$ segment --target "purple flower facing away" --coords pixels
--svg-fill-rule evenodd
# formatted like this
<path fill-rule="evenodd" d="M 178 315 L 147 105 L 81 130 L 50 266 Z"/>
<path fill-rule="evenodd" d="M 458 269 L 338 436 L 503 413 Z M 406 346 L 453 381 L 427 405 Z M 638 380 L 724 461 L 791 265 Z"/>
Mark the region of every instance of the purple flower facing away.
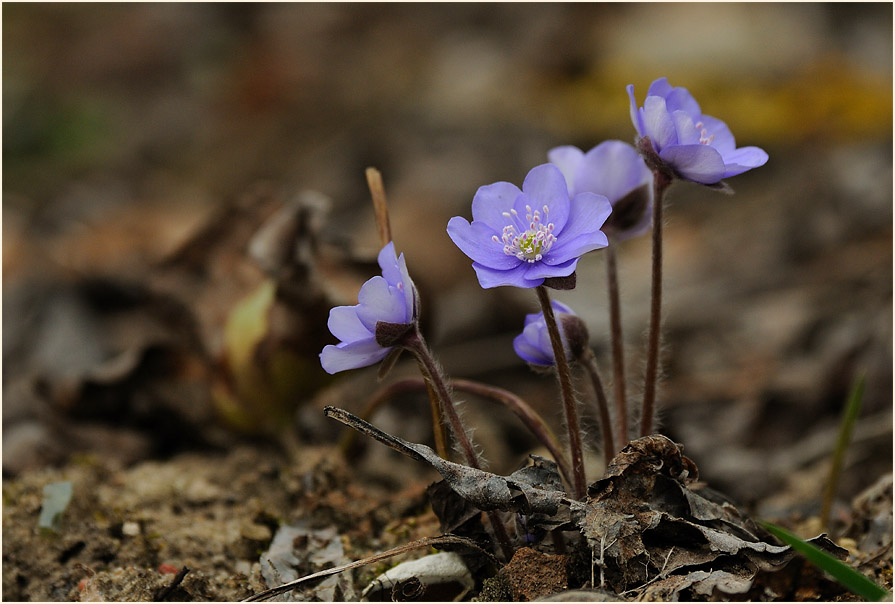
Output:
<path fill-rule="evenodd" d="M 603 195 L 608 198 L 613 210 L 602 230 L 620 241 L 642 234 L 649 230 L 651 223 L 651 209 L 654 195 L 652 186 L 653 175 L 634 146 L 621 141 L 609 140 L 598 145 L 586 153 L 574 146 L 561 146 L 548 151 L 548 159 L 560 169 L 565 177 L 571 195 L 581 192 L 591 192 Z"/>
<path fill-rule="evenodd" d="M 555 365 L 555 358 L 545 318 L 543 312 L 526 315 L 523 332 L 514 339 L 513 346 L 516 353 L 521 359 L 533 365 L 547 367 Z M 572 351 L 563 324 L 563 315 L 577 316 L 571 308 L 560 302 L 553 300 L 551 303 L 560 331 L 561 338 L 567 358 L 572 358 Z"/>
<path fill-rule="evenodd" d="M 611 206 L 606 196 L 581 191 L 570 198 L 566 181 L 559 168 L 551 164 L 543 164 L 532 169 L 525 178 L 521 190 L 509 182 L 500 182 L 478 188 L 472 203 L 472 223 L 461 217 L 454 217 L 448 222 L 447 232 L 455 244 L 471 259 L 480 284 L 484 289 L 506 285 L 529 288 L 541 285 L 546 278 L 567 277 L 573 273 L 581 256 L 587 252 L 608 246 L 607 237 L 600 229 L 611 212 Z"/>
<path fill-rule="evenodd" d="M 680 177 L 697 183 L 709 185 L 765 164 L 769 157 L 764 150 L 754 146 L 737 148 L 732 133 L 723 121 L 702 113 L 699 105 L 686 88 L 672 87 L 664 77 L 654 81 L 649 88 L 643 107 L 637 108 L 632 84 L 627 86 L 630 102 L 631 119 L 640 137 L 649 137 L 654 151 Z"/>
<path fill-rule="evenodd" d="M 340 340 L 339 345 L 326 345 L 320 354 L 321 366 L 330 374 L 375 364 L 387 356 L 393 347 L 384 347 L 377 343 L 376 334 L 377 323 L 412 324 L 416 319 L 414 315 L 415 296 L 413 283 L 408 273 L 403 253 L 397 258 L 392 241 L 379 252 L 378 261 L 383 275 L 373 277 L 362 286 L 355 306 L 339 306 L 331 309 L 327 326 L 334 336 Z"/>

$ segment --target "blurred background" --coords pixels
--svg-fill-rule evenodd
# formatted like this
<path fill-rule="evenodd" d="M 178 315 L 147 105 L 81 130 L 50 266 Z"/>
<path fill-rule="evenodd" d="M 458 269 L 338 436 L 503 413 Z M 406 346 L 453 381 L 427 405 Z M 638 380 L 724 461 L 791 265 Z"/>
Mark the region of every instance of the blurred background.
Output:
<path fill-rule="evenodd" d="M 892 8 L 891 4 L 693 4 L 40 4 L 3 5 L 3 470 L 6 477 L 67 460 L 73 452 L 91 451 L 129 463 L 192 448 L 223 447 L 237 434 L 260 435 L 286 416 L 301 442 L 333 443 L 339 432 L 319 414 L 323 403 L 359 410 L 377 382 L 372 368 L 329 379 L 316 363 L 319 350 L 333 340 L 324 325 L 329 306 L 353 303 L 379 246 L 363 170 L 373 165 L 384 174 L 394 238 L 422 292 L 429 340 L 451 375 L 495 382 L 523 395 L 553 422 L 560 422 L 553 379 L 534 375 L 514 357 L 510 342 L 537 303 L 530 291 L 479 288 L 468 260 L 447 239 L 445 224 L 454 214 L 468 217 L 476 188 L 502 179 L 518 184 L 552 147 L 571 143 L 586 150 L 606 139 L 634 140 L 625 86 L 634 83 L 638 103 L 658 76 L 689 89 L 707 113 L 727 122 L 740 145 L 759 145 L 770 153 L 768 165 L 732 179 L 732 197 L 682 182 L 671 188 L 666 215 L 665 380 L 659 394 L 665 432 L 685 446 L 708 482 L 766 513 L 801 502 L 816 507 L 845 398 L 856 375 L 866 373 L 868 387 L 840 491 L 846 500 L 891 471 L 892 345 Z M 619 254 L 631 396 L 639 397 L 649 289 L 649 241 L 624 242 Z M 598 252 L 581 261 L 577 290 L 556 294 L 584 316 L 608 379 L 605 271 Z M 509 416 L 470 404 L 467 409 L 495 471 L 512 471 L 535 445 Z M 380 420 L 408 438 L 427 439 L 425 405 L 410 403 L 421 419 Z M 414 367 L 401 365 L 395 375 L 412 375 Z"/>

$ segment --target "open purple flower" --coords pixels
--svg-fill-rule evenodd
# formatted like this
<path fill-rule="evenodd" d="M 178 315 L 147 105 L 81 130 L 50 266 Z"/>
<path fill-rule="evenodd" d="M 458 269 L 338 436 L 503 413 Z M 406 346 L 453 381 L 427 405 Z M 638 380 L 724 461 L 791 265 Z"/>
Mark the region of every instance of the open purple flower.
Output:
<path fill-rule="evenodd" d="M 456 245 L 471 259 L 481 287 L 489 288 L 505 285 L 527 288 L 539 286 L 548 278 L 572 276 L 583 253 L 608 246 L 607 237 L 600 229 L 611 212 L 611 206 L 607 197 L 589 192 L 581 192 L 570 198 L 565 178 L 559 168 L 551 164 L 543 164 L 532 169 L 525 178 L 521 190 L 509 182 L 500 182 L 478 188 L 472 203 L 472 223 L 461 217 L 454 217 L 448 222 L 447 232 Z"/>
<path fill-rule="evenodd" d="M 517 355 L 525 361 L 533 365 L 546 367 L 553 366 L 556 362 L 545 318 L 543 312 L 526 315 L 523 332 L 514 339 L 513 346 Z M 575 358 L 567 334 L 565 318 L 570 316 L 578 318 L 572 309 L 559 301 L 552 300 L 551 304 L 556 318 L 564 348 L 567 358 Z"/>
<path fill-rule="evenodd" d="M 330 310 L 328 327 L 334 336 L 341 340 L 338 345 L 326 345 L 320 355 L 321 365 L 330 374 L 371 365 L 385 358 L 393 347 L 380 345 L 376 337 L 378 324 L 412 325 L 415 321 L 415 287 L 408 273 L 403 253 L 397 258 L 391 241 L 379 253 L 378 262 L 382 270 L 382 276 L 376 276 L 367 281 L 360 289 L 357 306 L 337 306 Z"/>
<path fill-rule="evenodd" d="M 664 77 L 654 81 L 650 86 L 643 107 L 637 108 L 632 84 L 627 86 L 630 102 L 631 119 L 640 137 L 648 137 L 658 158 L 680 177 L 697 183 L 709 185 L 765 164 L 769 157 L 764 150 L 754 146 L 737 148 L 734 137 L 725 123 L 717 118 L 703 114 L 698 104 L 686 88 L 672 87 Z"/>
<path fill-rule="evenodd" d="M 651 223 L 651 208 L 653 200 L 652 173 L 634 147 L 622 141 L 610 140 L 599 144 L 586 153 L 574 146 L 563 146 L 552 149 L 548 154 L 549 161 L 560 169 L 565 177 L 570 193 L 593 192 L 607 197 L 612 207 L 612 213 L 601 230 L 620 240 L 640 235 L 648 231 Z"/>

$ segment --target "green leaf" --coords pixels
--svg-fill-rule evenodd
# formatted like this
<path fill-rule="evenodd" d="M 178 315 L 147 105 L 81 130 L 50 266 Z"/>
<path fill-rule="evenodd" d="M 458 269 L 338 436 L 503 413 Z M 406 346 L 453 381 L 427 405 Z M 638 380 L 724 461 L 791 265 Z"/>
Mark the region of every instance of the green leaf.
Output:
<path fill-rule="evenodd" d="M 810 562 L 829 574 L 842 585 L 860 597 L 868 601 L 876 601 L 891 600 L 892 594 L 869 579 L 861 573 L 821 550 L 783 529 L 767 522 L 761 522 L 763 526 L 776 537 L 790 546 Z"/>

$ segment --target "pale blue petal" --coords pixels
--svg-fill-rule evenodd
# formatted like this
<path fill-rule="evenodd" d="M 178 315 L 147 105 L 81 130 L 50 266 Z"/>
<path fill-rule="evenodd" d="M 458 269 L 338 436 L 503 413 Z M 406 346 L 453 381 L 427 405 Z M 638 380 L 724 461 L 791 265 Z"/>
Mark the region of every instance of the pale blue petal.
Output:
<path fill-rule="evenodd" d="M 699 144 L 691 145 L 673 146 L 664 150 L 659 154 L 662 159 L 673 167 L 678 174 L 684 178 L 702 184 L 713 184 L 719 182 L 725 173 L 725 167 L 720 153 L 711 146 Z"/>
<path fill-rule="evenodd" d="M 557 231 L 562 229 L 566 222 L 568 216 L 569 196 L 565 178 L 558 167 L 550 163 L 537 166 L 529 171 L 523 183 L 522 191 L 528 198 L 527 203 L 531 205 L 532 209 L 543 212 L 543 206 L 549 207 L 549 217 L 542 216 L 542 220 L 553 223 Z M 524 219 L 524 206 L 520 209 L 517 202 L 517 210 Z"/>
<path fill-rule="evenodd" d="M 700 119 L 709 136 L 714 136 L 711 145 L 719 151 L 723 155 L 732 152 L 736 149 L 736 145 L 734 137 L 725 122 L 719 119 L 706 115 L 702 115 Z"/>
<path fill-rule="evenodd" d="M 645 127 L 644 127 L 641 113 L 637 106 L 634 94 L 634 86 L 629 84 L 626 88 L 629 98 L 630 105 L 629 109 L 632 122 L 637 132 L 640 137 L 644 136 Z"/>
<path fill-rule="evenodd" d="M 725 166 L 725 172 L 723 178 L 737 175 L 756 167 L 764 165 L 768 159 L 768 154 L 763 149 L 751 146 L 737 149 L 733 152 L 729 153 L 724 156 Z"/>
<path fill-rule="evenodd" d="M 394 285 L 403 293 L 405 306 L 405 323 L 409 323 L 413 321 L 414 297 L 414 293 L 415 285 L 410 277 L 403 252 L 397 259 L 398 270 L 401 278 L 399 284 Z"/>
<path fill-rule="evenodd" d="M 509 212 L 517 198 L 521 194 L 521 190 L 513 184 L 506 182 L 499 182 L 481 187 L 477 190 L 472 202 L 472 211 L 473 221 L 482 221 L 500 235 L 504 226 L 510 224 L 509 220 L 502 213 Z"/>
<path fill-rule="evenodd" d="M 553 365 L 554 361 L 551 348 L 549 355 L 536 344 L 539 338 L 539 329 L 537 324 L 533 324 L 526 327 L 521 334 L 514 338 L 513 345 L 516 354 L 525 361 L 534 365 L 547 366 Z"/>
<path fill-rule="evenodd" d="M 543 279 L 533 279 L 526 278 L 525 273 L 530 264 L 522 261 L 518 266 L 513 269 L 507 270 L 496 270 L 474 262 L 473 266 L 481 286 L 486 289 L 501 286 L 513 286 L 523 288 L 531 288 L 543 284 Z"/>
<path fill-rule="evenodd" d="M 659 152 L 667 146 L 677 144 L 675 128 L 666 106 L 664 98 L 657 96 L 648 96 L 643 106 L 642 118 L 646 136 L 649 136 L 654 148 Z"/>
<path fill-rule="evenodd" d="M 338 306 L 331 309 L 328 320 L 327 325 L 331 333 L 342 342 L 350 342 L 370 338 L 374 335 L 370 330 L 366 328 L 357 316 L 357 306 Z"/>
<path fill-rule="evenodd" d="M 678 143 L 679 145 L 700 144 L 700 132 L 695 126 L 693 119 L 689 113 L 679 110 L 671 112 L 672 121 L 674 122 Z"/>
<path fill-rule="evenodd" d="M 357 316 L 362 323 L 370 332 L 375 333 L 376 322 L 383 321 L 393 323 L 406 323 L 407 311 L 404 300 L 403 292 L 394 287 L 390 287 L 385 279 L 379 275 L 367 281 L 362 287 L 358 297 Z"/>
<path fill-rule="evenodd" d="M 322 367 L 327 373 L 332 374 L 347 370 L 370 366 L 384 359 L 391 349 L 379 346 L 373 339 L 336 345 L 327 345 L 319 355 Z"/>
<path fill-rule="evenodd" d="M 402 277 L 398 268 L 395 249 L 393 242 L 388 242 L 380 251 L 377 259 L 383 276 L 390 285 L 394 285 L 401 281 Z"/>
<path fill-rule="evenodd" d="M 587 192 L 578 194 L 570 200 L 570 217 L 565 229 L 556 233 L 557 240 L 554 246 L 563 245 L 563 239 L 573 239 L 582 234 L 598 232 L 601 228 L 611 213 L 612 207 L 608 199 L 603 195 Z"/>
<path fill-rule="evenodd" d="M 518 265 L 522 261 L 512 255 L 507 255 L 503 250 L 504 244 L 500 242 L 494 242 L 492 236 L 500 235 L 483 222 L 475 221 L 471 224 L 461 217 L 453 217 L 448 224 L 447 231 L 449 236 L 458 248 L 471 259 L 483 265 L 500 270 L 508 270 Z"/>
<path fill-rule="evenodd" d="M 686 88 L 680 87 L 675 87 L 664 95 L 668 109 L 671 112 L 680 110 L 685 112 L 694 118 L 694 119 L 701 115 L 701 110 L 699 105 Z"/>
<path fill-rule="evenodd" d="M 621 141 L 611 140 L 599 144 L 584 155 L 577 172 L 573 190 L 577 192 L 589 192 L 606 196 L 612 205 L 633 190 L 650 182 L 653 178 L 652 173 L 634 147 Z"/>
<path fill-rule="evenodd" d="M 585 155 L 582 150 L 574 146 L 559 146 L 548 152 L 548 160 L 559 168 L 565 178 L 570 195 L 574 195 L 575 190 L 574 188 L 575 178 L 581 163 Z"/>
<path fill-rule="evenodd" d="M 647 96 L 660 96 L 664 98 L 674 89 L 669 83 L 666 77 L 662 77 L 653 81 L 648 89 Z"/>
<path fill-rule="evenodd" d="M 549 258 L 545 257 L 542 261 L 533 263 L 526 263 L 524 275 L 525 279 L 534 281 L 552 277 L 566 277 L 572 274 L 575 270 L 581 256 L 576 256 L 570 259 L 559 263 L 558 258 L 553 258 L 554 264 L 548 264 Z"/>

